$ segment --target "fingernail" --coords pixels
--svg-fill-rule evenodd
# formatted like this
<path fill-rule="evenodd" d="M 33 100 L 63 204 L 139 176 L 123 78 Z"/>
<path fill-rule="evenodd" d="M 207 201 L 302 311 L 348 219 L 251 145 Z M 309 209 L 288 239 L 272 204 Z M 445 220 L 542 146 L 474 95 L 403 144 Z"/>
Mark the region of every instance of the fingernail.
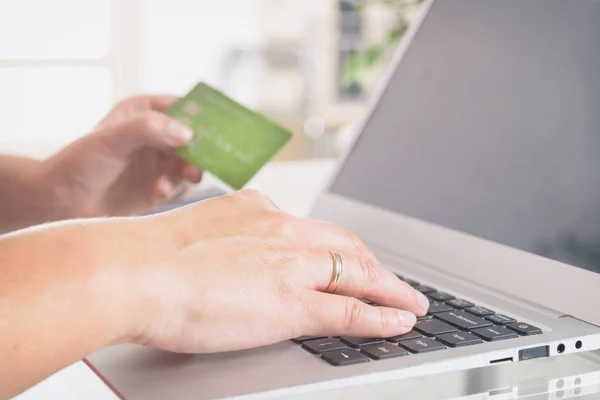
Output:
<path fill-rule="evenodd" d="M 407 311 L 401 310 L 397 310 L 398 317 L 401 325 L 408 328 L 411 328 L 415 325 L 416 321 L 416 316 L 412 313 Z"/>
<path fill-rule="evenodd" d="M 416 291 L 417 301 L 417 302 L 421 308 L 425 313 L 428 311 L 430 305 L 429 301 L 425 295 L 418 291 Z"/>
<path fill-rule="evenodd" d="M 191 140 L 193 136 L 193 132 L 191 128 L 184 124 L 180 122 L 176 121 L 172 121 L 169 125 L 168 132 L 177 142 L 182 144 L 186 143 Z"/>
<path fill-rule="evenodd" d="M 169 180 L 165 178 L 161 178 L 158 183 L 158 187 L 159 193 L 162 198 L 170 198 L 174 188 L 172 184 Z"/>

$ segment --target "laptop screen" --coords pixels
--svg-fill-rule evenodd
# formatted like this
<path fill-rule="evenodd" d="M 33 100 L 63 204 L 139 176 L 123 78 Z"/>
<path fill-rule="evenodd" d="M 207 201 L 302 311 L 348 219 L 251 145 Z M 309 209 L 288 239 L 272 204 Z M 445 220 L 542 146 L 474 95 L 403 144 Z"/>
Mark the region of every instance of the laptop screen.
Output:
<path fill-rule="evenodd" d="M 434 3 L 331 189 L 335 193 L 370 204 L 598 272 L 600 266 L 600 0 L 582 0 L 575 2 L 560 0 L 443 0 Z"/>

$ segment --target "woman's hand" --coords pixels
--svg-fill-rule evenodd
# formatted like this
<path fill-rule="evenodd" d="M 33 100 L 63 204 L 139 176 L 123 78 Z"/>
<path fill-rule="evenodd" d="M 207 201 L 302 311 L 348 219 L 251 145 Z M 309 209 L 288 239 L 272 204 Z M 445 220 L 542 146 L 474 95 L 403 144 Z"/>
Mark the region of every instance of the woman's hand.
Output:
<path fill-rule="evenodd" d="M 425 315 L 429 304 L 427 298 L 382 267 L 374 256 L 354 234 L 322 222 L 302 220 L 283 213 L 266 197 L 254 191 L 242 191 L 165 214 L 144 218 L 134 223 L 144 224 L 143 231 L 163 235 L 167 240 L 160 244 L 147 243 L 148 249 L 160 249 L 161 256 L 140 265 L 126 274 L 132 278 L 130 295 L 142 300 L 143 308 L 134 314 L 140 316 L 129 335 L 132 341 L 175 352 L 194 353 L 208 353 L 243 349 L 265 345 L 304 335 L 344 335 L 364 337 L 388 337 L 409 332 L 419 316 Z M 343 258 L 343 275 L 336 295 L 324 293 L 332 277 L 333 263 L 330 251 L 338 252 Z M 367 299 L 381 305 L 375 308 L 356 299 Z"/>
<path fill-rule="evenodd" d="M 355 235 L 325 223 L 298 219 L 283 213 L 267 198 L 253 191 L 242 192 L 210 200 L 168 213 L 144 217 L 70 221 L 45 225 L 0 236 L 0 355 L 0 398 L 9 398 L 53 373 L 107 345 L 126 342 L 140 343 L 170 351 L 188 353 L 208 353 L 252 348 L 304 335 L 387 337 L 408 332 L 415 323 L 415 315 L 424 315 L 428 307 L 428 299 L 379 265 L 375 257 Z M 332 277 L 333 265 L 330 251 L 339 253 L 343 257 L 344 272 L 336 295 L 325 293 Z M 382 306 L 369 306 L 355 298 L 368 299 Z"/>
<path fill-rule="evenodd" d="M 140 96 L 123 101 L 112 110 L 93 132 L 70 145 L 43 163 L 41 184 L 51 193 L 55 203 L 55 219 L 104 216 L 125 216 L 142 214 L 151 210 L 161 203 L 183 195 L 186 182 L 198 183 L 201 178 L 201 171 L 177 157 L 174 149 L 187 143 L 193 134 L 190 128 L 168 117 L 163 113 L 177 99 L 169 96 Z"/>

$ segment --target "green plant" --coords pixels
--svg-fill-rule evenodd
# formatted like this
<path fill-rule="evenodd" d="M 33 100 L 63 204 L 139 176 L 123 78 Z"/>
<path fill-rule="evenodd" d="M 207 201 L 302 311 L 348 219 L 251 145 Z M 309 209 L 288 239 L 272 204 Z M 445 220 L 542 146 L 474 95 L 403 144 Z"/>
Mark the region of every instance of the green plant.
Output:
<path fill-rule="evenodd" d="M 367 8 L 377 4 L 386 8 L 393 14 L 394 20 L 393 26 L 386 32 L 384 40 L 379 43 L 370 44 L 364 48 L 348 57 L 345 61 L 342 71 L 341 82 L 342 86 L 346 88 L 354 84 L 362 86 L 367 85 L 372 71 L 386 62 L 393 53 L 398 43 L 406 31 L 410 23 L 410 11 L 421 4 L 423 0 L 359 0 L 356 6 L 357 12 L 363 13 Z"/>

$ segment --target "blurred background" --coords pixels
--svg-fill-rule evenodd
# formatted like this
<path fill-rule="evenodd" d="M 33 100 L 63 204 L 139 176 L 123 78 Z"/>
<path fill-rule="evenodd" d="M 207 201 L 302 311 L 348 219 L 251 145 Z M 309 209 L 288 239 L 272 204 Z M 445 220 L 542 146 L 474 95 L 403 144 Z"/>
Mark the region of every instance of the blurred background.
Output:
<path fill-rule="evenodd" d="M 201 80 L 217 87 L 244 104 L 269 116 L 294 132 L 294 139 L 278 156 L 279 161 L 333 158 L 342 152 L 352 137 L 354 124 L 364 115 L 368 99 L 392 51 L 419 6 L 419 0 L 168 0 L 1 0 L 0 8 L 0 152 L 21 154 L 40 158 L 48 156 L 76 138 L 89 132 L 116 101 L 130 95 L 144 93 L 184 94 Z"/>

